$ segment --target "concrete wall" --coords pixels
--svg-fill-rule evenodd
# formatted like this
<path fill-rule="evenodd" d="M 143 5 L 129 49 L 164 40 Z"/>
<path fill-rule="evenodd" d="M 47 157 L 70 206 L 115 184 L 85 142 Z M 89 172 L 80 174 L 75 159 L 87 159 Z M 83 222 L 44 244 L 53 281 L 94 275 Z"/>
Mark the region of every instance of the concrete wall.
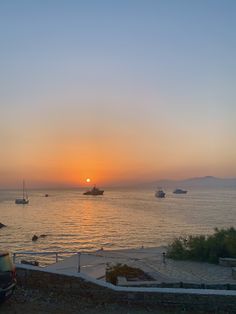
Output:
<path fill-rule="evenodd" d="M 236 267 L 236 259 L 234 258 L 219 258 L 219 265 L 227 267 Z"/>
<path fill-rule="evenodd" d="M 70 273 L 61 273 L 54 271 L 47 271 L 41 268 L 28 265 L 17 265 L 17 276 L 18 284 L 24 287 L 29 288 L 40 289 L 47 293 L 53 292 L 66 297 L 67 294 L 76 298 L 83 297 L 91 299 L 95 302 L 108 303 L 122 302 L 139 303 L 151 305 L 158 304 L 164 306 L 173 306 L 188 309 L 215 310 L 224 310 L 230 313 L 236 313 L 236 291 L 218 290 L 167 288 L 151 288 L 129 287 L 124 287 L 114 286 L 108 283 L 92 279 L 82 274 Z"/>
<path fill-rule="evenodd" d="M 118 276 L 118 284 L 119 286 L 128 287 L 150 287 L 171 288 L 177 288 L 198 289 L 205 289 L 226 290 L 236 290 L 236 284 L 206 284 L 183 282 L 166 282 L 168 283 L 162 282 L 162 283 L 155 281 L 129 281 L 124 277 Z"/>

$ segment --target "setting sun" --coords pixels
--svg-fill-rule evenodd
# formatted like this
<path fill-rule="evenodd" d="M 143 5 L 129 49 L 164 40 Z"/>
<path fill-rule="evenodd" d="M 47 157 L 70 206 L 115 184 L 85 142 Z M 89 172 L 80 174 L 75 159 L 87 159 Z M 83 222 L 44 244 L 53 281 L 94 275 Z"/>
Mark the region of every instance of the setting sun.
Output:
<path fill-rule="evenodd" d="M 87 178 L 86 181 L 87 183 L 91 182 L 90 178 Z"/>

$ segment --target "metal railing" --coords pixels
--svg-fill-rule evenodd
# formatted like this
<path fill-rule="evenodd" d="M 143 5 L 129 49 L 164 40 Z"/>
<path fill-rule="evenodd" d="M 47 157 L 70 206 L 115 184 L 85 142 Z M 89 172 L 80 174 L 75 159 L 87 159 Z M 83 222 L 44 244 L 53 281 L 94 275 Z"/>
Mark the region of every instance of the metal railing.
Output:
<path fill-rule="evenodd" d="M 80 271 L 80 262 L 81 252 L 71 251 L 66 252 L 64 251 L 57 251 L 39 252 L 34 252 L 24 251 L 20 251 L 18 252 L 13 252 L 13 262 L 16 263 L 16 256 L 25 255 L 42 255 L 46 256 L 53 255 L 55 256 L 55 262 L 57 263 L 59 259 L 59 256 L 63 254 L 77 254 L 78 259 L 77 270 L 79 273 Z"/>

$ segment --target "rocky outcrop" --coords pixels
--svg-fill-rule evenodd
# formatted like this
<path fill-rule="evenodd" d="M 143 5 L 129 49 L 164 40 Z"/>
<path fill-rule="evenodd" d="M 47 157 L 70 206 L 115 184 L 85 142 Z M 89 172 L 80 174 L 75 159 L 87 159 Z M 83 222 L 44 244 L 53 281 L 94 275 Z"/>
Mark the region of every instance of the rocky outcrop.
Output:
<path fill-rule="evenodd" d="M 36 241 L 40 238 L 44 238 L 48 236 L 46 234 L 42 234 L 38 236 L 35 234 L 34 236 L 33 234 L 32 241 Z"/>
<path fill-rule="evenodd" d="M 21 264 L 25 264 L 35 266 L 39 266 L 39 262 L 37 261 L 31 261 L 25 260 L 21 260 Z"/>
<path fill-rule="evenodd" d="M 37 241 L 38 240 L 38 236 L 37 235 L 33 235 L 32 240 L 33 241 Z"/>
<path fill-rule="evenodd" d="M 4 227 L 5 227 L 7 226 L 1 223 L 0 224 L 0 229 Z"/>

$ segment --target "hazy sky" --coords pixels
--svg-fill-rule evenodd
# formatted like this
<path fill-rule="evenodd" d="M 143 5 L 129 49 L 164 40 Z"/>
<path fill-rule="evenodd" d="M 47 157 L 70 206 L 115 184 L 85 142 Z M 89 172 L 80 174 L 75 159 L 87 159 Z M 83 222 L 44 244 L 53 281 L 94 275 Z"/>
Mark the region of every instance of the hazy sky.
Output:
<path fill-rule="evenodd" d="M 125 0 L 121 1 L 85 0 L 54 0 L 22 1 L 0 0 L 0 138 L 1 149 L 0 158 L 0 187 L 17 186 L 24 176 L 31 186 L 57 184 L 82 185 L 89 176 L 94 183 L 103 185 L 116 182 L 150 180 L 161 178 L 180 178 L 207 175 L 230 177 L 236 176 L 236 1 L 232 0 L 177 0 Z"/>

